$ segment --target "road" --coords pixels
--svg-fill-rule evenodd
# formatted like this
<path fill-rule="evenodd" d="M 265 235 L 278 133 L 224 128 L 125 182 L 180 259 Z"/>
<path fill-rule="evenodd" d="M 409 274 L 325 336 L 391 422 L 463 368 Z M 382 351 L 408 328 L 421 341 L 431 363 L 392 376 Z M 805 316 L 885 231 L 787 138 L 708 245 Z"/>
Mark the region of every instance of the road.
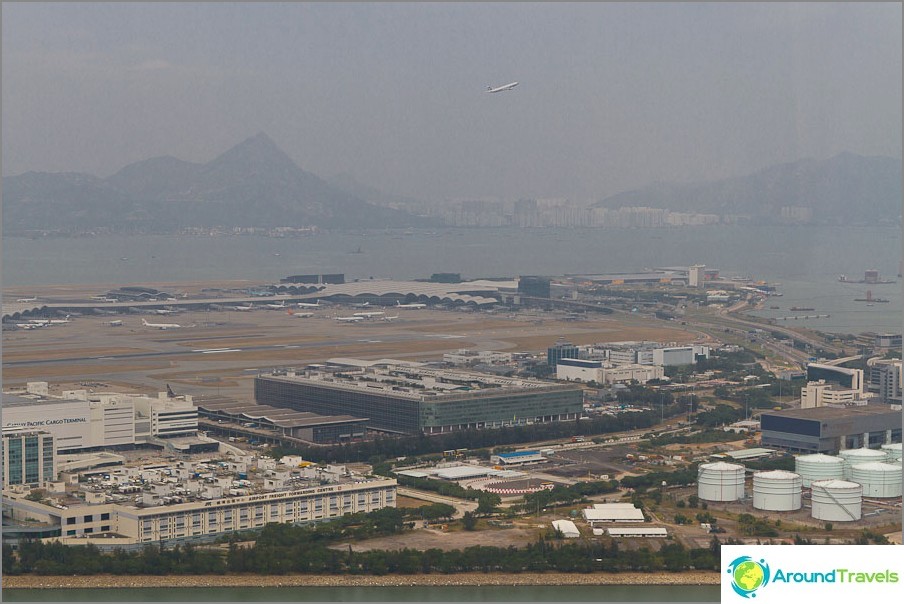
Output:
<path fill-rule="evenodd" d="M 413 489 L 406 487 L 398 486 L 397 491 L 398 495 L 429 501 L 436 503 L 443 503 L 456 507 L 456 516 L 463 516 L 465 512 L 471 511 L 472 512 L 476 510 L 478 506 L 476 502 L 459 499 L 440 495 L 432 492 Z"/>

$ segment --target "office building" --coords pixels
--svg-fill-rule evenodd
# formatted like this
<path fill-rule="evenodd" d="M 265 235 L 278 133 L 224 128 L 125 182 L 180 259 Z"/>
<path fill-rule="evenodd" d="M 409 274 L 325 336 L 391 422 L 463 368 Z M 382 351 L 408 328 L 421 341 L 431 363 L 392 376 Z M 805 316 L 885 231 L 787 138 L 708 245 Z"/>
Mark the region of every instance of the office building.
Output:
<path fill-rule="evenodd" d="M 552 368 L 555 368 L 559 361 L 564 358 L 572 359 L 576 359 L 580 358 L 580 353 L 578 347 L 568 342 L 558 342 L 553 346 L 552 346 L 547 349 L 547 365 Z"/>
<path fill-rule="evenodd" d="M 902 401 L 902 360 L 877 360 L 869 368 L 869 381 L 867 387 L 868 391 L 877 395 L 879 402 L 901 405 Z"/>
<path fill-rule="evenodd" d="M 436 369 L 389 363 L 373 364 L 350 359 L 344 362 L 351 364 L 341 371 L 308 370 L 301 374 L 289 372 L 258 376 L 255 380 L 255 398 L 260 404 L 326 415 L 346 414 L 367 419 L 367 429 L 406 434 L 432 433 L 577 419 L 582 413 L 582 389 L 577 385 L 551 384 L 534 380 L 502 377 L 479 373 Z"/>
<path fill-rule="evenodd" d="M 56 453 L 53 435 L 45 431 L 25 429 L 3 430 L 2 444 L 3 488 L 12 485 L 18 485 L 39 486 L 45 482 L 56 480 Z"/>

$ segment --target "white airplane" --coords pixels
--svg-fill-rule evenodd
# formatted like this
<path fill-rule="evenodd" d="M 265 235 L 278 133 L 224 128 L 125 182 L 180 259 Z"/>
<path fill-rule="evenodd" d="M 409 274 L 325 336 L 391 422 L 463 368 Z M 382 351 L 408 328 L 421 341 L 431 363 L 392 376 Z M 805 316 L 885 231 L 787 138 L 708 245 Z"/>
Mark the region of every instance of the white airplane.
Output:
<path fill-rule="evenodd" d="M 363 321 L 365 320 L 364 317 L 356 316 L 351 316 L 347 317 L 335 317 L 335 320 L 340 321 L 338 322 L 353 323 Z"/>
<path fill-rule="evenodd" d="M 284 309 L 286 308 L 285 301 L 281 301 L 278 303 L 269 303 L 264 305 L 266 308 L 278 310 Z"/>
<path fill-rule="evenodd" d="M 387 322 L 391 322 L 394 320 L 399 318 L 399 315 L 395 315 L 393 316 L 385 316 L 381 318 L 382 320 Z"/>
<path fill-rule="evenodd" d="M 385 314 L 383 311 L 370 311 L 368 312 L 362 312 L 354 313 L 354 316 L 358 316 L 367 319 L 378 317 Z"/>
<path fill-rule="evenodd" d="M 37 300 L 37 296 L 33 296 L 35 297 L 17 299 L 16 301 L 21 303 L 28 302 L 34 302 Z"/>
<path fill-rule="evenodd" d="M 154 309 L 153 311 L 155 314 L 162 315 L 177 314 L 178 311 L 164 308 L 165 309 Z"/>
<path fill-rule="evenodd" d="M 297 302 L 297 306 L 300 308 L 319 308 L 321 305 L 318 299 L 315 303 Z"/>
<path fill-rule="evenodd" d="M 396 308 L 407 309 L 422 309 L 427 307 L 427 304 L 422 303 L 401 304 L 398 300 L 397 303 Z"/>
<path fill-rule="evenodd" d="M 149 323 L 144 319 L 142 319 L 143 326 L 155 328 L 163 330 L 170 329 L 175 329 L 183 327 L 179 324 L 171 323 Z"/>
<path fill-rule="evenodd" d="M 34 325 L 39 327 L 52 325 L 69 323 L 70 315 L 67 314 L 64 319 L 48 319 L 44 318 L 38 319 L 32 319 L 28 320 L 28 324 Z"/>
<path fill-rule="evenodd" d="M 119 327 L 123 325 L 123 321 L 121 320 L 112 320 L 108 323 L 110 327 Z"/>
<path fill-rule="evenodd" d="M 309 318 L 315 316 L 315 313 L 305 312 L 295 312 L 290 307 L 287 311 L 287 315 L 299 318 Z"/>
<path fill-rule="evenodd" d="M 232 306 L 231 309 L 237 311 L 251 311 L 255 308 L 254 307 L 253 305 L 244 306 L 240 305 L 235 305 L 237 306 Z"/>
<path fill-rule="evenodd" d="M 37 329 L 45 326 L 45 323 L 15 323 L 16 327 L 24 329 Z"/>
<path fill-rule="evenodd" d="M 355 303 L 351 304 L 351 307 L 356 308 L 366 308 L 370 306 L 370 302 L 368 300 L 367 302 L 361 303 Z"/>
<path fill-rule="evenodd" d="M 508 84 L 494 88 L 495 87 L 489 86 L 487 88 L 487 92 L 494 93 L 511 90 L 518 85 L 518 82 L 513 82 Z"/>

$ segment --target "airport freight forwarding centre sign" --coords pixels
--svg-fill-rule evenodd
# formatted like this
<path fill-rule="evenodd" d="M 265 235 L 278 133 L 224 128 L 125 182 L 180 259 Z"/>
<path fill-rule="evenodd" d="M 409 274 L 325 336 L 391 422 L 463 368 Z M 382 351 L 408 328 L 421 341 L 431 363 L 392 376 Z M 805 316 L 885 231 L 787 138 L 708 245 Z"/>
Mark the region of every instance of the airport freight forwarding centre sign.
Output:
<path fill-rule="evenodd" d="M 750 601 L 761 603 L 783 603 L 807 601 L 812 598 L 825 598 L 825 602 L 849 602 L 856 598 L 874 598 L 880 602 L 900 602 L 904 593 L 904 547 L 896 545 L 722 545 L 721 550 L 721 603 Z"/>

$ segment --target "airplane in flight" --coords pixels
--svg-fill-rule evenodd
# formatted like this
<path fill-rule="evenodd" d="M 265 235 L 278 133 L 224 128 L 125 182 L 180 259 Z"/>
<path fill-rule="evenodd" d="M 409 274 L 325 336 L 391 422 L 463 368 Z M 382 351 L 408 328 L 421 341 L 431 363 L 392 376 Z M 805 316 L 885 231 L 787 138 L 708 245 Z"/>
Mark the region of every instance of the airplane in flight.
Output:
<path fill-rule="evenodd" d="M 354 316 L 358 316 L 367 319 L 378 317 L 385 314 L 383 311 L 369 311 L 367 312 L 362 312 L 354 313 Z"/>
<path fill-rule="evenodd" d="M 240 305 L 232 306 L 231 309 L 237 311 L 245 311 L 243 312 L 251 311 L 255 308 L 254 307 L 253 305 L 249 304 L 248 306 L 244 306 Z"/>
<path fill-rule="evenodd" d="M 34 302 L 37 300 L 37 296 L 33 296 L 35 297 L 18 299 L 15 301 L 21 303 L 30 302 Z"/>
<path fill-rule="evenodd" d="M 319 299 L 314 303 L 298 302 L 297 301 L 297 306 L 300 308 L 319 308 L 321 305 Z"/>
<path fill-rule="evenodd" d="M 487 88 L 487 92 L 494 93 L 511 90 L 518 85 L 518 82 L 513 82 L 508 84 L 494 88 L 495 87 L 489 86 Z"/>
<path fill-rule="evenodd" d="M 179 324 L 171 323 L 149 323 L 144 319 L 142 319 L 143 326 L 155 328 L 163 330 L 170 329 L 175 329 L 183 327 Z"/>
<path fill-rule="evenodd" d="M 407 309 L 422 309 L 427 307 L 427 305 L 423 303 L 419 303 L 401 304 L 398 300 L 397 302 L 396 308 Z"/>
<path fill-rule="evenodd" d="M 356 316 L 350 316 L 348 317 L 335 317 L 335 320 L 340 322 L 347 323 L 354 323 L 364 321 L 364 317 Z"/>
<path fill-rule="evenodd" d="M 291 308 L 287 309 L 287 314 L 294 317 L 301 318 L 307 318 L 314 317 L 316 314 L 309 312 L 299 312 L 293 311 Z"/>

